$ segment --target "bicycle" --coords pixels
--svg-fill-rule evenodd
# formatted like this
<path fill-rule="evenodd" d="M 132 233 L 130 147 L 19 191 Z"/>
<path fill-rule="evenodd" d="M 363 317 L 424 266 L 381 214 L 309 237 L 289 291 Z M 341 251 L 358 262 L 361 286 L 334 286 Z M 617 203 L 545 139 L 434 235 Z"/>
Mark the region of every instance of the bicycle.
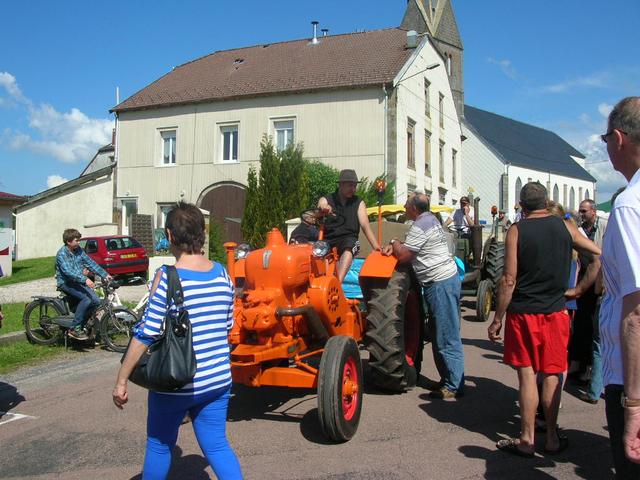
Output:
<path fill-rule="evenodd" d="M 26 305 L 23 317 L 23 321 L 27 338 L 32 343 L 43 345 L 51 345 L 55 343 L 62 337 L 66 348 L 68 340 L 68 332 L 73 324 L 75 307 L 78 301 L 62 292 L 58 297 L 40 296 L 33 296 L 33 301 Z M 101 284 L 105 295 L 98 306 L 92 310 L 85 325 L 90 340 L 100 340 L 105 346 L 113 351 L 121 353 L 125 352 L 132 334 L 132 330 L 137 321 L 137 317 L 135 313 L 123 306 L 114 306 L 114 294 L 119 284 L 113 281 Z"/>

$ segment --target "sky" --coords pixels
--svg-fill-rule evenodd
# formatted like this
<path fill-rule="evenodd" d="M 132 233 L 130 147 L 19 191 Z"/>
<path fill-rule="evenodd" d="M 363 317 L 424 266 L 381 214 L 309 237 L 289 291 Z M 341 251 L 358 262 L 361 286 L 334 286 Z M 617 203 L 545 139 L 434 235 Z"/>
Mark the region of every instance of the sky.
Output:
<path fill-rule="evenodd" d="M 399 26 L 406 7 L 406 0 L 292 0 L 219 2 L 212 0 L 173 2 L 162 0 L 113 0 L 106 2 L 32 0 L 25 2 L 12 1 L 3 3 L 3 24 L 0 34 L 0 191 L 30 196 L 78 176 L 99 147 L 110 142 L 115 117 L 108 110 L 116 104 L 116 87 L 122 101 L 177 66 L 214 51 L 309 37 L 312 19 L 334 34 Z M 556 132 L 587 157 L 587 168 L 598 180 L 598 203 L 607 200 L 616 188 L 625 184 L 624 178 L 612 169 L 598 135 L 606 131 L 606 118 L 613 105 L 624 96 L 640 95 L 640 58 L 637 54 L 637 25 L 640 18 L 640 0 L 487 0 L 452 0 L 464 47 L 464 85 L 467 104 Z"/>

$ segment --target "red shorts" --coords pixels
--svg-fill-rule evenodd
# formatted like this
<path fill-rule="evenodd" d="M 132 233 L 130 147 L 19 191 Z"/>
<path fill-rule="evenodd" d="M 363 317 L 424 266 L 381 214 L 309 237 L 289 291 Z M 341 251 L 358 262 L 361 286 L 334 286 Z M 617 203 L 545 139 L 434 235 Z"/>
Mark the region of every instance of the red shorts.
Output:
<path fill-rule="evenodd" d="M 531 314 L 507 313 L 506 318 L 504 346 L 504 363 L 516 367 L 532 367 L 534 371 L 550 374 L 558 374 L 567 370 L 567 350 L 570 332 L 570 320 L 566 309 L 561 311 L 549 314 Z"/>

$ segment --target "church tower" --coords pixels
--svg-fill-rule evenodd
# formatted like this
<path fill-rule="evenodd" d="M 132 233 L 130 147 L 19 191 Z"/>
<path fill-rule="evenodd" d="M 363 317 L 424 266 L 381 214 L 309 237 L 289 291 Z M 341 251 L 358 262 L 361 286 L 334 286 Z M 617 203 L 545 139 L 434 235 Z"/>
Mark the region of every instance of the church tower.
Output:
<path fill-rule="evenodd" d="M 407 8 L 400 27 L 407 30 L 416 30 L 419 34 L 427 33 L 435 47 L 444 58 L 448 74 L 456 108 L 459 117 L 464 117 L 463 46 L 460 34 L 456 22 L 451 0 L 407 0 Z"/>

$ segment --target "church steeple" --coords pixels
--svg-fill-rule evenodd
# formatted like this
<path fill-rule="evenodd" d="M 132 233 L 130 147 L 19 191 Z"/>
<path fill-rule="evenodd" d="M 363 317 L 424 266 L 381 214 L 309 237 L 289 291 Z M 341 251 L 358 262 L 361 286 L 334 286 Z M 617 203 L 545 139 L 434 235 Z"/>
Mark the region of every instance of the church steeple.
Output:
<path fill-rule="evenodd" d="M 420 33 L 428 34 L 436 48 L 444 58 L 458 115 L 462 117 L 464 113 L 463 50 L 463 45 L 455 18 L 451 0 L 407 0 L 407 8 L 400 27 L 407 30 L 414 30 Z"/>

